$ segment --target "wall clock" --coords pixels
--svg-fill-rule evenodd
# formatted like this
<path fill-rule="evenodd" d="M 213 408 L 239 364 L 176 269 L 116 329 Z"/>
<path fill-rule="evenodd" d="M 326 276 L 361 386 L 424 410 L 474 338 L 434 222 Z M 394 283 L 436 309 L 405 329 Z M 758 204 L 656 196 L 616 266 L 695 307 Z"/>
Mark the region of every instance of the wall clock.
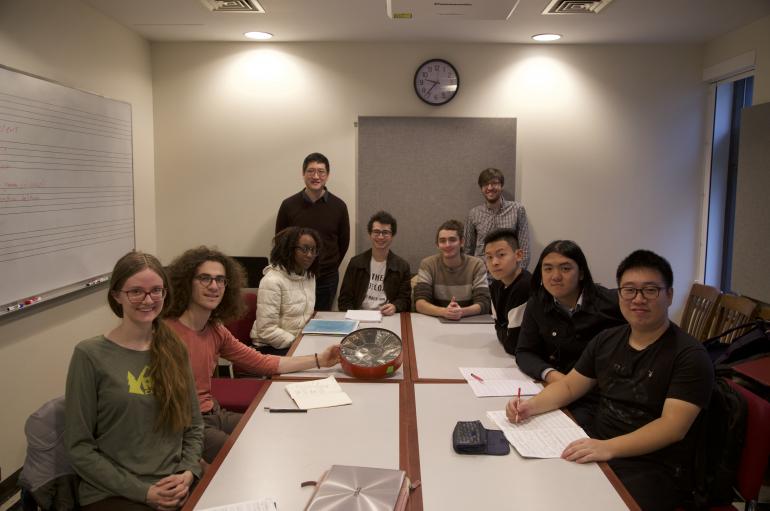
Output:
<path fill-rule="evenodd" d="M 446 61 L 441 59 L 430 59 L 419 66 L 414 76 L 414 88 L 417 95 L 422 101 L 434 106 L 446 104 L 454 98 L 459 89 L 459 76 L 453 65 Z"/>

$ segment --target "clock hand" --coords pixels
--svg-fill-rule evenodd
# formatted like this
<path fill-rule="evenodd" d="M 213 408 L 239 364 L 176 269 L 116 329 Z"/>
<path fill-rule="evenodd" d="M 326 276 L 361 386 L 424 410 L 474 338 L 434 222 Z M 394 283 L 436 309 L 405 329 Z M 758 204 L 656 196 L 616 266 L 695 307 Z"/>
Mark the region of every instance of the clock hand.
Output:
<path fill-rule="evenodd" d="M 426 94 L 430 94 L 430 93 L 434 87 L 440 83 L 441 82 L 434 82 L 432 86 L 430 87 L 426 93 Z M 431 79 L 430 81 L 432 81 Z"/>

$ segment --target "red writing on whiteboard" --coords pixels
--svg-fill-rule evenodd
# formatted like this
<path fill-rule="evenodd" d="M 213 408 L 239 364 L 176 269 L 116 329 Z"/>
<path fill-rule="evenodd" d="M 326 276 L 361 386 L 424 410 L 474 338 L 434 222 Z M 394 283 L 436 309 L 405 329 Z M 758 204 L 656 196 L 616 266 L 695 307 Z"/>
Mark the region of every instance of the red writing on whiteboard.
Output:
<path fill-rule="evenodd" d="M 44 186 L 44 182 L 41 178 L 41 180 L 29 181 L 25 182 L 7 181 L 3 182 L 3 188 L 41 188 Z"/>
<path fill-rule="evenodd" d="M 9 125 L 5 124 L 0 124 L 0 134 L 14 134 L 18 133 L 19 129 L 18 126 Z"/>

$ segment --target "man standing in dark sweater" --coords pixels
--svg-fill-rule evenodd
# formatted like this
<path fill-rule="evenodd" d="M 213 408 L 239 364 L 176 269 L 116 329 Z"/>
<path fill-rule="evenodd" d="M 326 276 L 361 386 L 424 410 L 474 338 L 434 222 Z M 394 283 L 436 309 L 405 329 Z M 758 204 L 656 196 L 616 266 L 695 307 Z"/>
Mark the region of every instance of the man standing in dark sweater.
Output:
<path fill-rule="evenodd" d="M 289 197 L 283 201 L 279 209 L 276 222 L 276 233 L 287 227 L 296 226 L 313 228 L 320 233 L 322 241 L 319 272 L 316 282 L 316 310 L 330 311 L 339 281 L 339 266 L 349 246 L 350 236 L 349 218 L 346 204 L 339 198 L 330 193 L 325 186 L 330 172 L 329 160 L 321 153 L 310 153 L 303 162 L 303 179 L 306 187 L 300 192 Z"/>

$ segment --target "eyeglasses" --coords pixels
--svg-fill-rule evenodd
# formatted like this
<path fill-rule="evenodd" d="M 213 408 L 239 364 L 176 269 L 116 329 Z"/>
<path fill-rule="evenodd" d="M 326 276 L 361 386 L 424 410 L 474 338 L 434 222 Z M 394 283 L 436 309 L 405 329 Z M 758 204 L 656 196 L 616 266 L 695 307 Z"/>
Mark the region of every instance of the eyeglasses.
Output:
<path fill-rule="evenodd" d="M 502 185 L 503 184 L 499 181 L 495 180 L 491 181 L 490 181 L 482 185 L 482 188 L 491 187 L 501 187 Z"/>
<path fill-rule="evenodd" d="M 371 235 L 375 237 L 379 237 L 380 236 L 384 237 L 388 237 L 392 236 L 393 232 L 389 230 L 382 230 L 374 229 L 371 231 Z"/>
<path fill-rule="evenodd" d="M 210 286 L 212 282 L 215 282 L 217 287 L 225 287 L 228 283 L 228 278 L 222 275 L 212 276 L 208 274 L 195 275 L 194 279 L 198 281 L 202 286 L 206 287 Z"/>
<path fill-rule="evenodd" d="M 146 296 L 150 296 L 151 300 L 157 302 L 163 299 L 166 295 L 167 289 L 160 287 L 155 287 L 149 291 L 139 288 L 133 288 L 121 291 L 126 294 L 128 301 L 133 304 L 138 304 L 145 301 Z"/>
<path fill-rule="evenodd" d="M 308 168 L 303 172 L 307 175 L 315 175 L 319 177 L 325 177 L 328 173 L 328 171 L 324 169 L 316 169 Z"/>
<path fill-rule="evenodd" d="M 639 292 L 646 299 L 654 299 L 658 297 L 662 289 L 666 289 L 665 287 L 655 286 L 646 286 L 642 288 L 629 287 L 620 287 L 618 291 L 621 298 L 628 301 L 635 299 Z"/>
<path fill-rule="evenodd" d="M 314 256 L 318 254 L 318 251 L 316 247 L 308 246 L 295 246 L 294 249 L 299 251 L 304 254 L 309 254 Z"/>

